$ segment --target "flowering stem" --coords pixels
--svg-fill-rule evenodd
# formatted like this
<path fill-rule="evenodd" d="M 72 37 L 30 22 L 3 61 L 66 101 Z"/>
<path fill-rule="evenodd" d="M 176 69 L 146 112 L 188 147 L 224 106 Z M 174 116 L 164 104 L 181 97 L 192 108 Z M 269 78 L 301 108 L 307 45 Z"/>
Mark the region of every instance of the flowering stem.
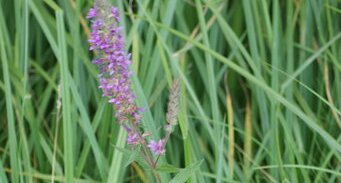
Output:
<path fill-rule="evenodd" d="M 152 170 L 157 182 L 158 183 L 162 183 L 161 177 L 160 176 L 158 172 L 154 170 Z"/>
<path fill-rule="evenodd" d="M 175 125 L 177 124 L 177 120 L 178 108 L 180 96 L 180 83 L 179 79 L 175 79 L 170 90 L 170 95 L 168 105 L 168 110 L 166 115 L 166 119 L 168 124 L 165 127 L 166 134 L 164 139 L 164 143 L 162 143 L 162 145 L 161 149 L 163 149 L 164 150 L 167 143 Z M 161 154 L 158 154 L 155 164 L 157 164 Z"/>
<path fill-rule="evenodd" d="M 158 172 L 156 171 L 155 170 L 157 163 L 157 161 L 154 161 L 152 155 L 152 154 L 147 146 L 146 140 L 143 137 L 140 132 L 140 131 L 136 130 L 139 128 L 137 126 L 133 124 L 132 127 L 136 134 L 138 134 L 138 135 L 142 142 L 142 153 L 144 158 L 152 170 L 153 174 L 155 178 L 158 183 L 162 183 L 162 181 Z"/>
<path fill-rule="evenodd" d="M 138 137 L 141 141 L 142 146 L 143 150 L 144 151 L 142 151 L 145 156 L 144 157 L 146 161 L 153 170 L 155 168 L 155 164 L 151 155 L 150 151 L 147 147 L 145 139 L 143 137 L 138 129 L 138 127 L 137 126 L 133 124 L 132 127 L 134 131 L 134 133 L 138 135 Z"/>
<path fill-rule="evenodd" d="M 95 6 L 89 10 L 87 18 L 91 20 L 91 30 L 89 41 L 91 50 L 95 53 L 97 58 L 93 59 L 93 63 L 97 65 L 100 71 L 99 78 L 100 84 L 103 94 L 113 106 L 118 123 L 125 128 L 128 133 L 127 143 L 135 147 L 142 145 L 141 153 L 145 160 L 152 170 L 157 182 L 161 183 L 161 179 L 159 173 L 155 171 L 157 163 L 157 161 L 154 161 L 153 155 L 154 151 L 151 150 L 139 126 L 139 122 L 141 121 L 141 109 L 137 107 L 135 100 L 136 97 L 131 87 L 131 77 L 132 73 L 130 69 L 131 63 L 130 56 L 132 55 L 125 52 L 124 38 L 122 32 L 123 28 L 119 26 L 120 22 L 119 12 L 117 8 L 109 4 L 108 0 L 95 0 Z M 158 143 L 153 143 L 160 154 L 165 152 L 158 148 L 160 147 L 164 147 L 162 140 Z"/>
<path fill-rule="evenodd" d="M 164 137 L 165 142 L 168 142 L 169 136 L 170 138 L 170 133 L 172 132 L 168 131 L 167 132 L 165 139 Z M 161 154 L 159 154 L 156 159 L 155 164 L 156 166 L 158 162 L 158 161 L 161 156 Z M 166 145 L 166 143 L 164 143 L 162 149 L 164 149 Z"/>

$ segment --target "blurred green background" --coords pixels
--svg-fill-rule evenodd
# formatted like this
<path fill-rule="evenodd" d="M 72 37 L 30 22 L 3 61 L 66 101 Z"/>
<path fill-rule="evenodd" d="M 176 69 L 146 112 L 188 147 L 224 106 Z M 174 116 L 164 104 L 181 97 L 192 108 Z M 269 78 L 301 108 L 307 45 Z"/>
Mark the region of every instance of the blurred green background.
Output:
<path fill-rule="evenodd" d="M 341 98 L 341 0 L 112 0 L 113 4 L 120 9 L 125 33 L 127 51 L 132 52 L 133 69 L 137 75 L 133 79 L 133 87 L 138 99 L 138 105 L 145 108 L 143 123 L 144 129 L 158 136 L 164 123 L 169 89 L 173 79 L 179 78 L 182 84 L 179 120 L 179 124 L 167 145 L 167 151 L 159 169 L 163 182 L 260 182 L 335 183 L 341 182 Z M 124 150 L 126 134 L 115 122 L 112 108 L 101 95 L 97 79 L 98 69 L 90 62 L 94 55 L 88 52 L 89 21 L 84 18 L 94 1 L 75 0 L 0 0 L 0 183 L 71 182 L 155 182 L 150 171 L 132 160 L 131 156 Z"/>

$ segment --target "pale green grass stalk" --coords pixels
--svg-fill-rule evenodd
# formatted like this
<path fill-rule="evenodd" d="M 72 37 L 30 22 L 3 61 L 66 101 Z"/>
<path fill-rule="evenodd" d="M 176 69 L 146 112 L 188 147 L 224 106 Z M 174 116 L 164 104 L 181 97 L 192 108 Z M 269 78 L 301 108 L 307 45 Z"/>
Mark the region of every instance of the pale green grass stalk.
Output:
<path fill-rule="evenodd" d="M 12 88 L 10 80 L 9 67 L 8 65 L 9 61 L 7 57 L 6 49 L 5 48 L 4 41 L 0 41 L 0 46 L 2 65 L 2 71 L 3 73 L 5 94 L 7 119 L 8 121 L 8 134 L 9 138 L 8 141 L 10 149 L 9 151 L 10 155 L 10 162 L 12 169 L 11 180 L 15 183 L 19 182 L 19 173 L 20 171 L 18 159 L 19 156 L 17 150 L 18 149 L 17 144 L 17 138 L 15 128 L 16 128 L 14 115 L 13 111 L 12 94 Z M 2 27 L 0 34 L 0 40 L 4 40 L 4 30 Z"/>

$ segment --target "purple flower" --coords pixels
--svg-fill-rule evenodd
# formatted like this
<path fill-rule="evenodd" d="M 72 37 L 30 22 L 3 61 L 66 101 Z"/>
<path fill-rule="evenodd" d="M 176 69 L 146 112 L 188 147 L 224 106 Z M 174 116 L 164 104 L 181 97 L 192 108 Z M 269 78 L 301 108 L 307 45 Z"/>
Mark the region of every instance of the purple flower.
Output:
<path fill-rule="evenodd" d="M 90 18 L 92 18 L 96 16 L 97 14 L 97 13 L 96 9 L 92 8 L 90 8 L 90 9 L 87 16 L 85 17 L 89 19 Z"/>
<path fill-rule="evenodd" d="M 166 141 L 163 139 L 162 139 L 157 142 L 153 140 L 151 140 L 149 144 L 148 145 L 148 146 L 153 153 L 157 155 L 163 155 L 165 152 L 165 145 Z"/>
<path fill-rule="evenodd" d="M 140 144 L 140 138 L 138 134 L 136 133 L 130 133 L 128 134 L 127 143 L 132 145 L 136 145 Z"/>
<path fill-rule="evenodd" d="M 117 8 L 116 7 L 112 7 L 111 10 L 111 12 L 116 21 L 119 22 L 120 20 L 119 12 Z"/>
<path fill-rule="evenodd" d="M 123 28 L 119 26 L 120 17 L 118 9 L 115 7 L 110 7 L 105 5 L 106 7 L 95 7 L 90 9 L 87 18 L 91 19 L 91 25 L 92 31 L 88 41 L 90 45 L 89 50 L 93 50 L 97 56 L 92 62 L 97 65 L 100 71 L 99 78 L 100 83 L 99 88 L 102 90 L 103 96 L 107 97 L 108 103 L 112 104 L 115 112 L 115 116 L 119 124 L 123 124 L 127 127 L 138 124 L 141 118 L 140 114 L 140 110 L 136 105 L 135 100 L 135 96 L 131 88 L 131 74 L 130 67 L 131 63 L 130 58 L 130 54 L 126 53 L 124 49 L 124 38 L 122 33 Z M 135 132 L 128 132 L 128 144 L 136 145 L 142 141 Z"/>

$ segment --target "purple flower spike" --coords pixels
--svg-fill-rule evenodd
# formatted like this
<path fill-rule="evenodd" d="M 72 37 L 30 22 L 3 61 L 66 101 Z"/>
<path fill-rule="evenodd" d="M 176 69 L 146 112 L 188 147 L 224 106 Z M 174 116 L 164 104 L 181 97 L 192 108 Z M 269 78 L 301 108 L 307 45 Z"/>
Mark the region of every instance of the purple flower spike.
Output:
<path fill-rule="evenodd" d="M 130 67 L 131 63 L 130 58 L 130 54 L 125 52 L 124 45 L 123 28 L 118 25 L 120 18 L 118 9 L 115 7 L 111 7 L 107 1 L 95 1 L 95 7 L 91 8 L 88 13 L 87 18 L 91 19 L 91 28 L 92 30 L 88 41 L 90 45 L 89 49 L 94 51 L 97 57 L 92 62 L 97 65 L 100 71 L 99 78 L 100 84 L 99 88 L 102 90 L 103 96 L 107 97 L 108 103 L 112 104 L 115 112 L 114 116 L 117 118 L 118 123 L 122 125 L 128 133 L 127 144 L 137 145 L 142 142 L 141 136 L 137 126 L 141 119 L 140 110 L 136 105 L 135 100 L 135 96 L 131 88 L 131 74 Z M 138 129 L 136 130 L 130 130 L 132 129 Z"/>
<path fill-rule="evenodd" d="M 162 139 L 157 142 L 153 140 L 151 140 L 149 144 L 148 145 L 148 146 L 153 153 L 157 155 L 163 155 L 165 152 L 165 147 L 164 149 L 166 141 L 163 139 Z"/>

